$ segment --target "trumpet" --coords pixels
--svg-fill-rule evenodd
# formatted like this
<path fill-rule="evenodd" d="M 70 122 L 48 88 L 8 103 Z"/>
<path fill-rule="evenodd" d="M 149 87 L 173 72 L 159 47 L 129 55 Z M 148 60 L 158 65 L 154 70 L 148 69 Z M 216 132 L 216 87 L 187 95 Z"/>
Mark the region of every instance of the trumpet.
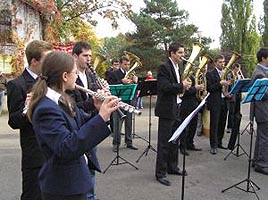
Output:
<path fill-rule="evenodd" d="M 137 115 L 141 115 L 142 112 L 139 110 L 138 110 L 133 106 L 128 104 L 121 101 L 119 102 L 118 103 L 119 107 L 124 110 L 130 113 L 133 113 Z M 83 87 L 76 84 L 75 87 L 77 89 L 89 94 L 89 95 L 94 96 L 95 96 L 98 100 L 103 101 L 105 100 L 105 96 L 102 95 L 89 89 L 87 89 Z"/>

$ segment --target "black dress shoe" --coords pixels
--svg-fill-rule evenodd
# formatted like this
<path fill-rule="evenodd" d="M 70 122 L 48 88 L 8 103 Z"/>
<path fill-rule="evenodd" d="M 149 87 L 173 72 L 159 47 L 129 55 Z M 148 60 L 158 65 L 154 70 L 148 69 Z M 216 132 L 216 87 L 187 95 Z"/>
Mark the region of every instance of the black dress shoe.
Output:
<path fill-rule="evenodd" d="M 228 149 L 228 148 L 221 145 L 218 145 L 218 148 L 222 149 L 226 149 L 224 150 Z"/>
<path fill-rule="evenodd" d="M 157 181 L 162 184 L 166 186 L 171 186 L 170 180 L 169 182 L 166 178 L 162 177 L 163 178 L 156 178 Z"/>
<path fill-rule="evenodd" d="M 186 156 L 189 156 L 189 154 L 183 147 L 181 150 L 180 148 L 180 153 Z"/>
<path fill-rule="evenodd" d="M 182 176 L 183 174 L 183 172 L 178 168 L 176 169 L 171 171 L 167 171 L 168 174 L 170 174 Z M 188 175 L 186 171 L 185 171 L 184 175 L 187 176 Z"/>
<path fill-rule="evenodd" d="M 217 154 L 217 148 L 211 148 L 210 153 L 213 155 Z"/>
<path fill-rule="evenodd" d="M 202 149 L 200 148 L 196 148 L 195 145 L 193 145 L 189 147 L 188 146 L 187 150 L 196 151 L 202 151 Z"/>
<path fill-rule="evenodd" d="M 259 173 L 261 173 L 267 175 L 268 175 L 268 168 L 260 167 L 256 165 L 255 167 L 255 171 Z"/>
<path fill-rule="evenodd" d="M 126 147 L 133 150 L 138 150 L 138 148 L 132 145 L 127 145 Z"/>

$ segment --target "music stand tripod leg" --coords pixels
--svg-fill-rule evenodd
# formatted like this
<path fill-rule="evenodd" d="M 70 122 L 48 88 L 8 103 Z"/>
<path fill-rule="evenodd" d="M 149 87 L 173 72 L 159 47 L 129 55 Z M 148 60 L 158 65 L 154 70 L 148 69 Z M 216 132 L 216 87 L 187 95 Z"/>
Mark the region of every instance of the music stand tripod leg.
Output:
<path fill-rule="evenodd" d="M 147 156 L 150 149 L 154 151 L 155 153 L 156 151 L 151 145 L 151 125 L 152 127 L 151 118 L 151 101 L 152 95 L 150 95 L 149 98 L 149 128 L 148 135 L 149 139 L 148 142 L 148 146 L 146 148 L 136 161 L 137 164 L 144 154 L 146 156 Z"/>
<path fill-rule="evenodd" d="M 251 165 L 252 157 L 251 159 L 252 153 L 253 136 L 254 131 L 253 126 L 253 121 L 250 121 L 250 132 L 249 130 L 250 136 L 250 147 L 248 163 L 248 171 L 247 178 L 227 188 L 223 190 L 222 189 L 222 193 L 234 187 L 244 191 L 247 192 L 254 193 L 256 196 L 258 200 L 259 200 L 259 198 L 254 187 L 254 186 L 258 189 L 256 190 L 260 190 L 260 187 L 255 183 L 251 180 L 250 175 L 251 169 Z M 244 182 L 248 183 L 247 184 L 247 189 L 245 190 L 237 186 Z M 253 191 L 250 191 L 250 189 L 251 187 Z"/>

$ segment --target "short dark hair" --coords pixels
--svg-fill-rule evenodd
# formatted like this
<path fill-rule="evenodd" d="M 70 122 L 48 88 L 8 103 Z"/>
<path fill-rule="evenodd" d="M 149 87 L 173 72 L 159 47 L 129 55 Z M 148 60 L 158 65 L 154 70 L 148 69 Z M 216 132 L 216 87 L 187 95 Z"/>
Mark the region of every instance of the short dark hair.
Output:
<path fill-rule="evenodd" d="M 80 41 L 80 42 L 75 43 L 74 47 L 73 48 L 72 52 L 73 56 L 74 54 L 78 55 L 82 53 L 83 49 L 87 50 L 91 50 L 91 47 L 88 43 Z"/>
<path fill-rule="evenodd" d="M 214 62 L 217 62 L 218 60 L 225 59 L 224 55 L 216 55 L 214 58 Z"/>
<path fill-rule="evenodd" d="M 180 47 L 181 48 L 184 48 L 184 45 L 178 42 L 173 42 L 169 45 L 168 52 L 169 56 L 171 56 L 171 52 L 175 52 L 174 53 L 178 51 Z"/>
<path fill-rule="evenodd" d="M 122 56 L 120 59 L 120 63 L 123 63 L 123 61 L 130 61 L 126 56 Z"/>
<path fill-rule="evenodd" d="M 117 62 L 118 62 L 120 61 L 116 58 L 114 58 L 111 60 L 111 64 L 113 64 Z"/>
<path fill-rule="evenodd" d="M 43 52 L 53 50 L 53 45 L 45 41 L 39 40 L 32 40 L 27 46 L 25 52 L 28 64 L 30 65 L 33 58 L 34 60 L 40 61 Z"/>
<path fill-rule="evenodd" d="M 262 47 L 264 48 L 260 48 L 257 53 L 257 58 L 258 62 L 262 62 L 262 58 L 267 58 L 268 56 L 268 48 L 266 47 Z"/>

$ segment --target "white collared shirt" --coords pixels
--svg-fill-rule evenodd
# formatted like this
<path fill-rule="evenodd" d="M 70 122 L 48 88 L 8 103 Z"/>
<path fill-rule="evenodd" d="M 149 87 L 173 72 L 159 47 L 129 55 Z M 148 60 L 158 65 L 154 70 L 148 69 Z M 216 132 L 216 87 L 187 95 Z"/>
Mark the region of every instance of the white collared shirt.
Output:
<path fill-rule="evenodd" d="M 47 97 L 53 101 L 57 104 L 58 104 L 59 99 L 61 96 L 61 94 L 54 90 L 49 87 L 47 89 L 46 97 Z"/>
<path fill-rule="evenodd" d="M 28 73 L 32 76 L 32 78 L 36 80 L 38 77 L 38 75 L 32 71 L 27 67 L 26 69 Z"/>
<path fill-rule="evenodd" d="M 178 64 L 175 64 L 171 58 L 170 56 L 169 58 L 174 68 L 178 82 L 178 83 L 182 83 L 180 81 L 180 77 Z M 180 104 L 182 101 L 178 93 L 177 98 L 177 104 Z"/>
<path fill-rule="evenodd" d="M 78 75 L 82 82 L 84 87 L 87 88 L 88 88 L 88 82 L 87 77 L 85 72 L 83 73 L 80 71 L 78 71 Z"/>

